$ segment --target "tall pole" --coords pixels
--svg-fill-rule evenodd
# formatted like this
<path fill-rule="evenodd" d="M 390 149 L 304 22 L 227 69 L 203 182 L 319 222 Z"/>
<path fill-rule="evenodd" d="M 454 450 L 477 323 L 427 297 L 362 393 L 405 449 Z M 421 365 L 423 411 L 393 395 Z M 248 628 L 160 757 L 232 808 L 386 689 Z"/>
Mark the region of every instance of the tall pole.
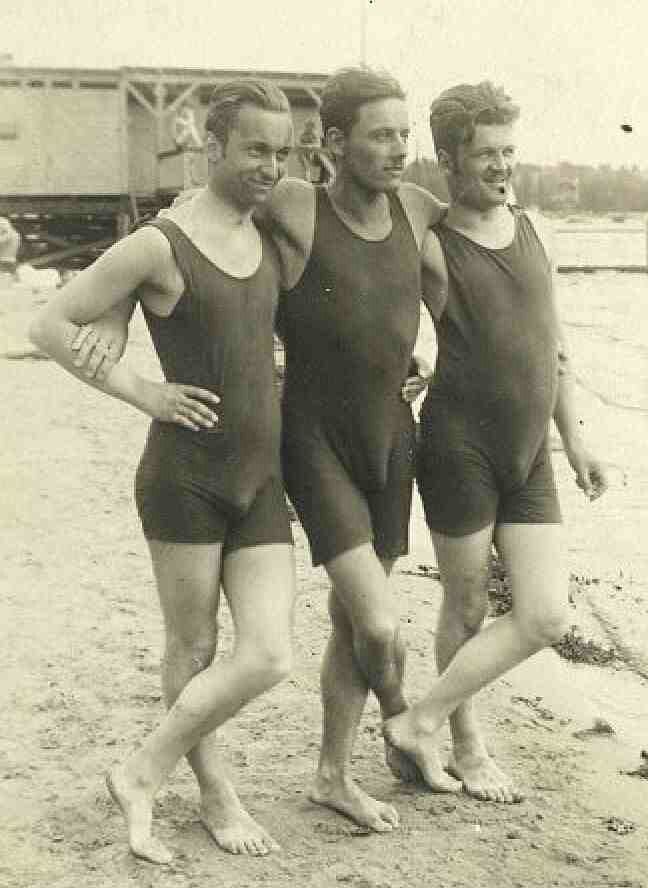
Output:
<path fill-rule="evenodd" d="M 360 61 L 361 65 L 365 65 L 367 60 L 367 14 L 368 0 L 360 0 L 361 17 L 360 22 Z"/>

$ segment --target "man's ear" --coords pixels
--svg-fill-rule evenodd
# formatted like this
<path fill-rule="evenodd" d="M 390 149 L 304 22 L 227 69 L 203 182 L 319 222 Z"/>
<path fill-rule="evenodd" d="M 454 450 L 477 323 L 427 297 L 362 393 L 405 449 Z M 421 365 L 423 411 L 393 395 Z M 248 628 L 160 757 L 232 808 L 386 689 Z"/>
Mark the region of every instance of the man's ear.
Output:
<path fill-rule="evenodd" d="M 343 131 L 336 127 L 330 127 L 327 131 L 325 137 L 325 143 L 326 147 L 335 159 L 344 157 L 346 136 Z"/>
<path fill-rule="evenodd" d="M 224 156 L 224 143 L 211 132 L 207 132 L 207 157 L 209 162 L 215 163 L 220 161 Z"/>

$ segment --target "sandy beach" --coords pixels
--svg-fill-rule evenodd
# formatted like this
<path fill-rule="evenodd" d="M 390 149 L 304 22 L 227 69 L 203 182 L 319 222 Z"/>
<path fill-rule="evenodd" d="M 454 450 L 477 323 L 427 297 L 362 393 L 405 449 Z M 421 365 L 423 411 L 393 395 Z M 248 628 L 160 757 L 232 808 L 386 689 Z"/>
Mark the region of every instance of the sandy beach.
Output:
<path fill-rule="evenodd" d="M 578 379 L 578 405 L 588 442 L 610 468 L 611 488 L 601 501 L 590 505 L 575 486 L 563 453 L 555 451 L 555 465 L 569 538 L 573 619 L 584 652 L 599 652 L 604 667 L 566 660 L 552 649 L 539 654 L 479 695 L 479 705 L 495 756 L 518 777 L 527 794 L 521 805 L 501 806 L 397 783 L 384 766 L 378 708 L 373 700 L 365 713 L 354 758 L 354 773 L 367 791 L 397 806 L 403 826 L 387 836 L 369 835 L 344 818 L 310 803 L 306 797 L 318 750 L 320 726 L 318 668 L 328 630 L 325 573 L 312 569 L 304 536 L 295 524 L 299 581 L 294 672 L 289 680 L 248 707 L 221 732 L 223 754 L 246 806 L 278 839 L 283 851 L 264 859 L 232 857 L 213 844 L 199 823 L 196 786 L 186 764 L 179 767 L 156 801 L 155 831 L 176 854 L 172 865 L 160 868 L 136 861 L 127 851 L 123 822 L 104 789 L 103 774 L 141 739 L 163 712 L 158 673 L 162 628 L 148 556 L 133 503 L 132 480 L 148 426 L 145 416 L 76 382 L 48 360 L 20 356 L 30 316 L 47 295 L 16 286 L 0 289 L 0 357 L 3 451 L 0 480 L 2 560 L 0 564 L 0 885 L 6 888 L 226 888 L 298 886 L 302 888 L 464 888 L 545 888 L 648 888 L 648 752 L 648 650 L 648 283 L 645 275 L 604 273 L 560 276 L 558 294 Z M 430 569 L 435 558 L 415 501 L 411 554 L 399 563 L 394 580 L 409 652 L 407 690 L 412 699 L 423 693 L 434 673 L 433 640 L 441 590 Z M 144 372 L 159 373 L 139 313 L 135 318 L 128 355 Z M 221 618 L 223 652 L 231 645 L 231 627 L 226 610 Z"/>

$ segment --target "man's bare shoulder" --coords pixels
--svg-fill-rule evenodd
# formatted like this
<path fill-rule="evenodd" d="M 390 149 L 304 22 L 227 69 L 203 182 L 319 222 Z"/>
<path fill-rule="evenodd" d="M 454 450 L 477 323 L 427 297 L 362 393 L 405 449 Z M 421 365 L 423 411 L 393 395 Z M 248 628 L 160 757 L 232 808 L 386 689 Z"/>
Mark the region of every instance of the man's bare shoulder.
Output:
<path fill-rule="evenodd" d="M 441 216 L 447 205 L 442 202 L 428 190 L 412 182 L 401 182 L 399 189 L 399 196 L 402 202 L 406 204 L 409 209 L 422 213 L 426 220 L 428 226 L 435 224 Z"/>
<path fill-rule="evenodd" d="M 273 190 L 268 200 L 259 213 L 255 212 L 255 218 L 273 237 L 301 254 L 308 253 L 312 241 L 315 212 L 315 189 L 312 184 L 298 178 L 287 178 L 279 182 Z"/>
<path fill-rule="evenodd" d="M 119 240 L 95 262 L 85 270 L 82 275 L 87 283 L 93 287 L 109 287 L 121 289 L 124 285 L 129 292 L 144 284 L 151 284 L 157 287 L 162 287 L 174 272 L 175 264 L 170 243 L 161 231 L 151 225 L 143 225 L 123 239 Z"/>
<path fill-rule="evenodd" d="M 313 205 L 315 197 L 315 187 L 310 183 L 298 178 L 288 177 L 280 181 L 273 190 L 265 206 L 270 217 L 280 217 L 294 212 L 302 208 L 307 208 Z"/>
<path fill-rule="evenodd" d="M 447 278 L 447 269 L 442 246 L 438 236 L 433 230 L 428 230 L 425 235 L 423 241 L 421 255 L 424 270 L 430 272 L 444 282 Z"/>

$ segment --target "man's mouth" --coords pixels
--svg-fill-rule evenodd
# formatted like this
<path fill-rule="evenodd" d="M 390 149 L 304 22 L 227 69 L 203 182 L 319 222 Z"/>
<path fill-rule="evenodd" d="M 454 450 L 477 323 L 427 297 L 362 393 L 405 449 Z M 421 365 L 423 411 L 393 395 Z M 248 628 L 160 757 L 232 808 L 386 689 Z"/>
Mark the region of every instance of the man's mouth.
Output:
<path fill-rule="evenodd" d="M 501 194 L 506 194 L 508 187 L 509 182 L 508 178 L 499 178 L 493 179 L 486 180 L 486 184 L 497 191 Z"/>

